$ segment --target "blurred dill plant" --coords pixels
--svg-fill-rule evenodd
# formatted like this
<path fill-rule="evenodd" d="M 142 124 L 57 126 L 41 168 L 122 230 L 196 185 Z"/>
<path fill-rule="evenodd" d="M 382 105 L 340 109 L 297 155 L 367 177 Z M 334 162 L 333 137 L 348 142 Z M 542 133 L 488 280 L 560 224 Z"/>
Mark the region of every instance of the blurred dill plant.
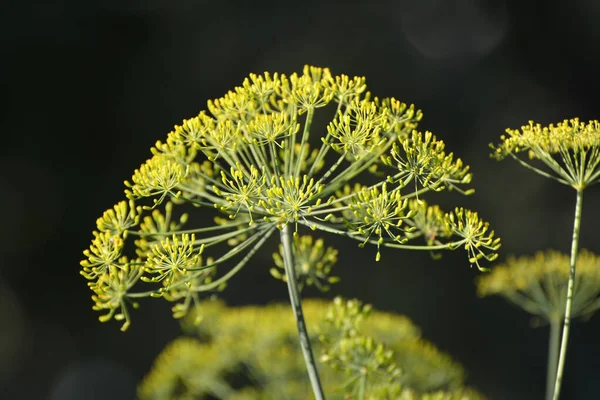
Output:
<path fill-rule="evenodd" d="M 319 381 L 303 320 L 298 281 L 326 288 L 336 279 L 327 276 L 334 253 L 324 249 L 324 258 L 306 270 L 293 260 L 315 256 L 302 250 L 309 239 L 295 239 L 301 228 L 339 234 L 355 240 L 362 246 L 369 244 L 376 246 L 376 260 L 380 260 L 382 248 L 438 251 L 462 248 L 467 250 L 469 263 L 483 269 L 480 261 L 496 259 L 500 241 L 476 213 L 462 208 L 444 212 L 436 206 L 425 206 L 421 199 L 429 192 L 451 190 L 464 194 L 472 194 L 470 169 L 431 133 L 416 131 L 422 112 L 393 98 L 380 99 L 366 92 L 365 77 L 333 76 L 327 68 L 305 66 L 301 74 L 251 74 L 243 83 L 220 98 L 208 101 L 206 110 L 174 127 L 164 141 L 158 141 L 151 149 L 152 157 L 142 164 L 125 183 L 127 201 L 122 201 L 98 218 L 93 240 L 82 262 L 82 273 L 94 293 L 95 309 L 105 311 L 101 321 L 112 319 L 123 321 L 123 331 L 130 325 L 129 306 L 137 307 L 139 298 L 155 297 L 174 302 L 173 315 L 182 318 L 199 299 L 199 293 L 221 291 L 275 232 L 279 232 L 282 251 L 273 274 L 287 282 L 309 375 L 317 398 L 322 398 Z M 187 227 L 188 215 L 178 209 L 186 204 L 215 212 L 214 225 Z M 328 107 L 332 120 L 324 125 L 313 124 L 317 111 Z M 145 283 L 148 290 L 133 291 Z"/>
<path fill-rule="evenodd" d="M 520 129 L 507 129 L 499 144 L 490 146 L 493 150 L 491 156 L 499 160 L 510 157 L 523 166 L 543 176 L 573 188 L 576 192 L 575 208 L 566 296 L 560 350 L 556 352 L 558 358 L 549 362 L 557 365 L 555 381 L 552 390 L 547 389 L 547 399 L 558 400 L 563 376 L 569 335 L 570 321 L 572 317 L 578 255 L 579 237 L 582 215 L 583 192 L 588 187 L 600 181 L 600 123 L 596 121 L 582 122 L 576 118 L 545 126 L 531 121 Z M 551 349 L 550 354 L 556 353 Z"/>
<path fill-rule="evenodd" d="M 186 335 L 168 344 L 138 387 L 138 397 L 142 400 L 205 398 L 228 399 L 283 399 L 298 400 L 315 398 L 309 388 L 297 344 L 298 338 L 292 317 L 285 305 L 229 307 L 219 300 L 201 302 L 201 307 L 191 313 L 181 322 Z M 309 299 L 304 301 L 304 312 L 309 325 L 316 351 L 321 354 L 321 374 L 325 393 L 331 399 L 406 400 L 483 400 L 484 396 L 464 385 L 465 374 L 461 366 L 422 337 L 419 328 L 404 316 L 376 311 L 356 300 L 345 300 L 338 297 L 333 302 Z M 195 325 L 196 313 L 200 315 L 202 322 Z"/>
<path fill-rule="evenodd" d="M 322 237 L 316 240 L 310 235 L 294 235 L 293 240 L 294 270 L 296 275 L 300 292 L 304 286 L 316 286 L 319 290 L 324 292 L 330 290 L 330 285 L 338 282 L 340 277 L 331 276 L 331 270 L 337 261 L 338 254 L 338 250 L 332 247 L 325 247 Z M 285 273 L 284 256 L 284 248 L 280 244 L 279 252 L 272 255 L 276 266 L 270 269 L 271 275 L 277 279 L 287 282 L 287 277 Z"/>
<path fill-rule="evenodd" d="M 539 252 L 532 256 L 509 257 L 506 262 L 494 267 L 491 273 L 477 278 L 478 293 L 481 297 L 493 295 L 500 295 L 527 312 L 550 323 L 560 324 L 564 318 L 569 268 L 569 256 L 554 250 L 548 250 L 543 252 Z M 573 305 L 571 312 L 572 317 L 580 317 L 589 318 L 600 306 L 600 258 L 587 250 L 583 250 L 578 253 L 577 264 L 578 273 L 574 282 Z"/>
<path fill-rule="evenodd" d="M 570 261 L 569 256 L 553 250 L 548 250 L 531 256 L 511 257 L 504 263 L 493 268 L 492 272 L 477 279 L 478 294 L 482 297 L 499 294 L 513 304 L 548 323 L 550 327 L 546 390 L 548 398 L 552 398 L 556 374 L 561 324 L 564 320 Z M 600 308 L 600 257 L 582 249 L 577 255 L 577 275 L 575 279 L 571 313 L 571 318 L 579 317 L 588 318 Z"/>

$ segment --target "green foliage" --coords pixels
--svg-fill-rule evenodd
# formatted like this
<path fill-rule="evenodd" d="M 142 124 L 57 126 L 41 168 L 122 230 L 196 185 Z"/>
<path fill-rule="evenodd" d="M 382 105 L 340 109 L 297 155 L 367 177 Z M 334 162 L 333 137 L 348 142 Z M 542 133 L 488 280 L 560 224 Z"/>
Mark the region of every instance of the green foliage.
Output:
<path fill-rule="evenodd" d="M 96 299 L 106 298 L 106 286 L 119 288 L 118 301 L 98 300 L 98 307 L 125 318 L 124 329 L 129 323 L 129 314 L 125 309 L 135 298 L 158 297 L 179 303 L 173 307 L 174 316 L 181 317 L 199 298 L 200 293 L 221 290 L 277 230 L 289 225 L 295 231 L 312 229 L 343 235 L 357 241 L 360 246 L 375 244 L 377 261 L 385 247 L 436 251 L 466 248 L 469 262 L 482 269 L 481 259 L 493 260 L 500 245 L 487 223 L 480 220 L 478 214 L 458 208 L 447 212 L 420 202 L 427 193 L 446 189 L 469 195 L 470 169 L 461 160 L 445 150 L 445 144 L 430 133 L 415 130 L 422 116 L 420 111 L 393 98 L 380 99 L 367 92 L 364 77 L 333 76 L 328 69 L 306 66 L 301 73 L 250 75 L 243 83 L 220 98 L 208 101 L 208 110 L 184 121 L 151 149 L 152 156 L 125 182 L 127 199 L 107 211 L 99 221 L 90 248 L 84 252 L 82 275 L 87 279 Z M 328 276 L 334 253 L 307 254 L 297 245 L 295 258 L 307 257 L 313 263 L 307 272 L 304 265 L 296 269 L 304 283 L 326 287 L 336 279 Z M 201 227 L 188 225 L 187 213 L 176 210 L 185 204 L 203 208 L 215 214 L 214 224 Z M 315 113 L 328 107 L 334 119 L 322 126 L 313 125 Z M 283 274 L 274 269 L 276 278 L 284 278 Z M 145 291 L 131 291 L 145 284 Z M 314 263 L 316 256 L 323 256 L 322 261 Z"/>
<path fill-rule="evenodd" d="M 229 308 L 219 301 L 207 301 L 182 321 L 186 335 L 170 343 L 157 358 L 153 368 L 140 385 L 138 393 L 141 400 L 164 399 L 310 399 L 312 395 L 305 375 L 293 318 L 287 305 L 252 306 Z M 322 353 L 320 370 L 327 397 L 333 399 L 364 399 L 467 400 L 484 399 L 481 395 L 470 389 L 464 387 L 464 373 L 460 366 L 421 337 L 419 329 L 406 317 L 375 311 L 355 300 L 346 301 L 336 297 L 333 304 L 319 300 L 306 300 L 303 306 L 311 332 L 317 332 L 313 338 L 317 351 Z M 194 322 L 197 313 L 203 317 L 199 325 Z"/>

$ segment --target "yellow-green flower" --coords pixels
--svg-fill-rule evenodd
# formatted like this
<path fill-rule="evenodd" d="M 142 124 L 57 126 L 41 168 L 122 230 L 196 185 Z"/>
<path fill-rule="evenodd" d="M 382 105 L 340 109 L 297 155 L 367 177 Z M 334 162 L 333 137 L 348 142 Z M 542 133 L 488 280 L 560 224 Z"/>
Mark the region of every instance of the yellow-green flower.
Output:
<path fill-rule="evenodd" d="M 160 196 L 159 200 L 155 200 L 155 204 L 159 204 L 168 195 L 178 196 L 180 194 L 176 190 L 177 185 L 184 179 L 188 172 L 187 168 L 174 161 L 171 160 L 166 156 L 157 155 L 150 159 L 135 172 L 132 178 L 132 183 L 126 181 L 125 184 L 131 190 L 125 191 L 130 199 L 136 199 L 155 196 Z"/>
<path fill-rule="evenodd" d="M 284 303 L 261 306 L 227 307 L 222 301 L 203 301 L 182 323 L 186 335 L 168 344 L 156 359 L 152 368 L 138 387 L 138 395 L 141 400 L 202 398 L 207 395 L 219 399 L 278 399 L 301 400 L 314 398 L 304 375 L 304 368 L 297 343 L 294 318 Z M 421 337 L 419 329 L 407 317 L 378 311 L 355 300 L 336 298 L 334 304 L 321 300 L 305 300 L 304 305 L 306 319 L 312 332 L 318 331 L 322 340 L 315 340 L 316 350 L 324 357 L 319 366 L 327 398 L 334 400 L 352 399 L 483 400 L 483 396 L 464 386 L 465 375 L 461 366 Z M 358 396 L 362 389 L 364 397 Z"/>
<path fill-rule="evenodd" d="M 187 274 L 188 270 L 199 267 L 201 263 L 201 256 L 204 246 L 197 246 L 195 242 L 195 235 L 184 234 L 180 237 L 174 235 L 170 238 L 166 238 L 151 248 L 152 254 L 148 256 L 147 260 L 144 266 L 144 271 L 157 276 L 145 279 L 152 282 L 159 282 L 164 280 L 164 285 L 168 287 L 172 284 L 177 276 Z"/>
<path fill-rule="evenodd" d="M 121 257 L 124 246 L 124 241 L 121 236 L 112 234 L 109 230 L 104 232 L 93 232 L 94 238 L 89 249 L 84 251 L 84 255 L 88 258 L 81 261 L 82 271 L 82 275 L 89 279 L 101 278 L 106 273 L 112 265 L 116 264 Z"/>
<path fill-rule="evenodd" d="M 412 211 L 413 217 L 405 220 L 405 223 L 413 229 L 405 234 L 412 239 L 422 237 L 428 245 L 436 245 L 441 244 L 443 240 L 452 236 L 452 227 L 448 223 L 446 213 L 442 211 L 438 205 L 430 206 L 423 200 L 412 199 L 408 203 L 408 209 Z"/>
<path fill-rule="evenodd" d="M 374 234 L 378 249 L 376 258 L 377 262 L 380 258 L 379 248 L 384 241 L 384 236 L 388 236 L 392 240 L 401 243 L 406 239 L 402 236 L 404 230 L 400 228 L 404 219 L 410 217 L 410 213 L 403 212 L 407 206 L 407 201 L 403 199 L 399 190 L 388 192 L 385 182 L 381 188 L 363 189 L 350 204 L 350 209 L 354 214 L 353 220 L 348 221 L 351 234 L 355 234 L 366 237 L 365 244 Z"/>
<path fill-rule="evenodd" d="M 520 129 L 506 129 L 506 135 L 501 136 L 501 142 L 497 145 L 491 145 L 493 151 L 492 156 L 499 160 L 509 156 L 515 159 L 525 166 L 545 176 L 550 177 L 562 183 L 573 187 L 579 190 L 598 182 L 600 174 L 600 123 L 596 121 L 582 122 L 575 118 L 547 126 L 531 121 Z M 529 160 L 540 160 L 548 169 L 542 170 L 535 165 L 518 157 L 521 152 L 527 153 Z"/>
<path fill-rule="evenodd" d="M 331 284 L 338 282 L 339 278 L 334 276 L 330 276 L 331 269 L 337 261 L 338 251 L 332 247 L 325 247 L 323 239 L 314 240 L 312 236 L 308 235 L 298 236 L 294 236 L 293 248 L 294 264 L 300 291 L 305 286 L 316 286 L 319 290 L 324 291 L 329 290 Z M 273 258 L 277 268 L 272 268 L 270 271 L 275 278 L 287 281 L 287 277 L 283 271 L 285 270 L 284 261 L 283 246 L 280 246 L 279 253 L 274 253 Z"/>
<path fill-rule="evenodd" d="M 576 196 L 571 243 L 571 251 L 563 310 L 558 313 L 564 315 L 562 334 L 560 334 L 560 322 L 553 316 L 546 315 L 550 321 L 551 328 L 546 392 L 549 399 L 558 400 L 561 387 L 569 339 L 570 319 L 576 313 L 574 300 L 578 266 L 577 259 L 579 244 L 579 235 L 582 218 L 583 193 L 586 188 L 600 181 L 600 125 L 598 121 L 581 122 L 576 118 L 544 127 L 531 121 L 520 129 L 506 129 L 506 135 L 501 135 L 501 142 L 497 145 L 490 145 L 493 150 L 492 157 L 501 160 L 509 156 L 525 167 L 543 176 L 575 189 Z M 534 314 L 539 314 L 539 304 L 544 303 L 544 293 L 537 293 L 535 302 L 531 305 L 527 296 L 519 297 L 519 305 L 526 307 Z M 529 155 L 528 159 L 521 154 L 525 152 Z M 550 307 L 546 306 L 546 313 Z"/>
<path fill-rule="evenodd" d="M 140 224 L 140 228 L 138 232 L 138 238 L 135 242 L 137 255 L 140 257 L 145 258 L 151 254 L 151 250 L 153 246 L 159 244 L 164 238 L 181 229 L 188 219 L 188 214 L 182 214 L 177 220 L 173 214 L 173 210 L 174 204 L 170 201 L 165 204 L 165 211 L 164 213 L 159 209 L 152 210 L 151 215 L 144 216 L 143 220 Z"/>
<path fill-rule="evenodd" d="M 469 166 L 464 165 L 460 158 L 455 159 L 453 153 L 446 153 L 444 142 L 437 140 L 430 131 L 424 133 L 413 131 L 412 135 L 402 138 L 398 144 L 394 144 L 386 163 L 397 168 L 398 172 L 393 177 L 402 187 L 414 182 L 415 190 L 421 187 L 436 191 L 446 188 L 460 190 L 459 185 L 470 184 L 472 177 Z M 466 194 L 472 193 L 467 190 Z"/>
<path fill-rule="evenodd" d="M 355 159 L 359 159 L 360 157 L 373 151 L 378 145 L 380 141 L 380 133 L 385 126 L 383 121 L 386 121 L 386 112 L 380 112 L 374 102 L 354 100 L 348 106 L 345 112 L 339 111 L 337 115 L 327 128 L 329 135 L 335 140 L 331 142 L 331 147 L 339 153 L 352 155 Z"/>
<path fill-rule="evenodd" d="M 494 252 L 500 248 L 500 239 L 494 237 L 494 232 L 489 230 L 489 223 L 480 220 L 478 214 L 475 212 L 461 208 L 457 208 L 453 213 L 448 213 L 447 218 L 450 228 L 455 235 L 463 238 L 461 246 L 469 253 L 469 263 L 476 264 L 479 269 L 483 269 L 480 265 L 480 260 L 485 259 L 491 262 L 497 258 L 497 253 Z"/>
<path fill-rule="evenodd" d="M 126 235 L 127 231 L 139 223 L 141 209 L 135 207 L 133 201 L 125 202 L 127 201 L 121 201 L 111 209 L 104 212 L 102 217 L 97 220 L 97 227 L 100 232 L 109 232 L 113 235 Z"/>
<path fill-rule="evenodd" d="M 107 313 L 99 317 L 100 322 L 104 322 L 113 318 L 118 321 L 124 321 L 121 330 L 125 331 L 130 324 L 130 319 L 128 309 L 128 304 L 137 309 L 137 303 L 131 300 L 127 295 L 140 278 L 142 274 L 141 268 L 136 263 L 128 264 L 125 259 L 121 259 L 121 266 L 112 265 L 107 268 L 107 271 L 97 283 L 90 286 L 95 293 L 92 297 L 95 303 L 93 309 L 99 311 L 107 311 Z"/>

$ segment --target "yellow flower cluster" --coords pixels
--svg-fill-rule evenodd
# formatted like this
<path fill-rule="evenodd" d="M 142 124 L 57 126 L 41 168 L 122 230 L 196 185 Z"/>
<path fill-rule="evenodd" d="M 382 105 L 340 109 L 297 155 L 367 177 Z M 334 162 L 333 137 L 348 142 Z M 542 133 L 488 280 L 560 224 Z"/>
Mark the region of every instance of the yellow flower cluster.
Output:
<path fill-rule="evenodd" d="M 568 150 L 572 150 L 577 152 L 599 146 L 600 142 L 600 122 L 594 120 L 587 123 L 582 122 L 576 118 L 545 126 L 531 121 L 520 129 L 506 129 L 506 135 L 501 136 L 502 143 L 494 150 L 498 158 L 503 158 L 510 153 L 515 152 L 527 151 L 530 157 L 537 158 L 543 153 L 560 153 Z"/>
<path fill-rule="evenodd" d="M 158 141 L 151 149 L 152 157 L 144 162 L 125 183 L 126 201 L 122 201 L 104 213 L 97 223 L 90 247 L 85 251 L 81 274 L 87 279 L 96 299 L 105 298 L 109 280 L 115 288 L 127 276 L 126 288 L 117 301 L 100 301 L 99 306 L 115 305 L 117 315 L 130 315 L 121 309 L 140 297 L 161 297 L 168 300 L 185 299 L 183 309 L 177 308 L 177 317 L 203 292 L 222 289 L 276 231 L 287 228 L 320 230 L 347 236 L 362 245 L 377 245 L 376 260 L 380 259 L 383 247 L 438 251 L 466 247 L 471 263 L 494 258 L 500 243 L 477 214 L 459 210 L 444 212 L 438 208 L 407 207 L 410 199 L 423 197 L 429 192 L 447 189 L 469 195 L 470 171 L 461 159 L 446 151 L 445 144 L 430 133 L 416 130 L 423 113 L 397 99 L 372 97 L 367 90 L 364 77 L 334 76 L 329 69 L 306 65 L 301 72 L 288 75 L 278 73 L 250 74 L 242 83 L 219 98 L 208 101 L 207 109 L 175 126 L 164 141 Z M 215 214 L 214 224 L 187 227 L 188 215 L 176 209 L 184 203 Z M 311 267 L 313 284 L 331 282 L 328 268 Z M 329 107 L 332 120 L 323 122 L 315 113 Z M 420 237 L 425 237 L 425 243 L 413 245 L 405 242 Z M 144 291 L 132 292 L 138 282 L 149 285 Z M 297 249 L 295 257 L 302 257 L 302 249 Z M 126 243 L 132 236 L 135 247 Z M 133 258 L 126 255 L 131 248 Z"/>
<path fill-rule="evenodd" d="M 552 178 L 579 190 L 597 182 L 600 174 L 600 122 L 594 120 L 587 123 L 581 122 L 576 118 L 558 123 L 545 126 L 531 121 L 520 129 L 506 129 L 506 135 L 501 136 L 501 143 L 497 145 L 490 145 L 493 150 L 492 157 L 500 160 L 508 156 L 513 157 L 523 165 L 541 174 Z M 516 156 L 521 152 L 526 152 L 531 160 L 535 159 L 541 161 L 549 168 L 549 172 L 541 170 Z"/>
<path fill-rule="evenodd" d="M 470 184 L 472 177 L 469 166 L 465 166 L 460 158 L 455 159 L 453 153 L 445 153 L 445 143 L 436 139 L 431 132 L 420 133 L 414 130 L 411 135 L 394 144 L 388 157 L 383 160 L 389 165 L 395 165 L 400 172 L 393 177 L 404 186 L 414 182 L 415 190 L 421 187 L 437 191 L 447 188 L 461 191 L 459 185 Z M 462 193 L 471 194 L 472 190 Z"/>
<path fill-rule="evenodd" d="M 209 396 L 219 399 L 309 399 L 313 396 L 303 374 L 304 368 L 297 343 L 294 320 L 286 305 L 250 306 L 231 308 L 218 301 L 201 302 L 196 312 L 203 318 L 199 324 L 194 323 L 195 313 L 182 321 L 186 335 L 170 343 L 156 359 L 153 367 L 138 388 L 138 395 L 141 400 L 198 398 Z M 306 319 L 312 331 L 318 331 L 321 341 L 315 341 L 316 347 L 324 356 L 319 368 L 328 399 L 357 399 L 361 376 L 366 379 L 362 398 L 376 400 L 390 399 L 439 400 L 484 400 L 482 395 L 464 386 L 464 372 L 460 366 L 421 337 L 419 329 L 407 317 L 375 311 L 355 300 L 343 300 L 337 297 L 333 304 L 320 300 L 305 300 L 304 305 Z M 352 363 L 335 363 L 339 368 L 331 368 L 335 360 L 351 360 Z M 359 378 L 355 383 L 351 380 L 355 375 Z"/>
<path fill-rule="evenodd" d="M 308 235 L 300 236 L 296 235 L 293 240 L 294 265 L 300 291 L 305 286 L 315 286 L 322 291 L 329 291 L 330 285 L 339 281 L 339 277 L 330 276 L 331 269 L 337 261 L 338 251 L 332 247 L 325 247 L 323 239 L 314 240 L 312 236 Z M 283 271 L 285 271 L 283 246 L 279 245 L 279 253 L 274 253 L 273 257 L 276 267 L 270 269 L 271 275 L 277 279 L 287 282 L 287 277 Z"/>

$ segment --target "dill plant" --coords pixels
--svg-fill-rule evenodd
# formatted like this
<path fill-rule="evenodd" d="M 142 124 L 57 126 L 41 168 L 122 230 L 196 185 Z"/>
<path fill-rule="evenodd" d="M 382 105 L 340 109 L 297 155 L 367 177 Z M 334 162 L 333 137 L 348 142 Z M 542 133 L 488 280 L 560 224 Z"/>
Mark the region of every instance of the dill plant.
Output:
<path fill-rule="evenodd" d="M 570 261 L 569 256 L 553 250 L 548 250 L 531 256 L 511 257 L 504 263 L 493 268 L 492 272 L 476 279 L 479 296 L 500 295 L 515 305 L 546 322 L 550 326 L 546 389 L 546 399 L 553 399 L 559 348 L 560 330 L 565 314 Z M 571 317 L 589 318 L 600 306 L 600 258 L 588 251 L 583 250 L 576 255 L 577 274 L 574 279 Z"/>
<path fill-rule="evenodd" d="M 551 329 L 549 370 L 549 374 L 555 373 L 553 389 L 547 388 L 547 399 L 558 400 L 560 393 L 566 357 L 574 299 L 578 256 L 579 238 L 582 216 L 583 193 L 586 188 L 600 181 L 600 123 L 596 121 L 582 122 L 575 118 L 546 126 L 531 121 L 520 129 L 507 129 L 506 134 L 501 136 L 501 142 L 497 145 L 490 145 L 493 150 L 492 157 L 501 160 L 508 157 L 513 159 L 524 167 L 533 171 L 544 177 L 551 179 L 574 189 L 576 194 L 570 257 L 564 308 L 562 332 L 559 350 L 559 328 Z"/>
<path fill-rule="evenodd" d="M 264 306 L 227 307 L 220 299 L 201 301 L 201 307 L 193 311 L 181 322 L 185 335 L 175 339 L 164 348 L 138 387 L 138 399 L 145 400 L 208 398 L 258 400 L 263 399 L 300 400 L 314 398 L 313 393 L 305 383 L 304 364 L 294 339 L 297 334 L 289 307 L 281 303 Z M 307 299 L 302 302 L 316 352 L 321 354 L 321 375 L 325 392 L 333 399 L 408 400 L 484 400 L 484 396 L 464 385 L 465 374 L 462 366 L 422 337 L 420 329 L 405 316 L 375 310 L 355 299 L 348 300 L 337 297 L 332 301 Z M 203 320 L 198 324 L 193 323 L 198 312 Z"/>
<path fill-rule="evenodd" d="M 138 299 L 146 297 L 163 298 L 174 303 L 173 315 L 181 318 L 199 301 L 199 293 L 221 291 L 227 283 L 275 233 L 279 233 L 282 250 L 279 274 L 285 277 L 310 380 L 316 399 L 324 398 L 303 315 L 294 260 L 293 238 L 303 227 L 341 235 L 358 242 L 361 247 L 370 244 L 376 247 L 375 259 L 380 260 L 382 248 L 437 251 L 465 248 L 470 262 L 482 270 L 481 259 L 494 260 L 500 241 L 476 212 L 460 208 L 450 211 L 427 205 L 422 199 L 427 193 L 448 190 L 470 195 L 471 173 L 468 166 L 445 149 L 445 144 L 431 133 L 415 130 L 423 114 L 419 110 L 396 99 L 374 97 L 366 90 L 365 77 L 334 76 L 327 68 L 305 66 L 302 73 L 250 75 L 243 83 L 220 98 L 208 101 L 208 109 L 174 127 L 165 140 L 157 142 L 151 149 L 152 156 L 125 182 L 127 198 L 105 212 L 98 220 L 91 245 L 85 252 L 81 271 L 93 293 L 94 309 L 103 312 L 100 321 L 123 320 L 122 331 L 130 325 L 130 308 L 138 306 Z M 213 225 L 187 228 L 187 214 L 174 211 L 184 203 L 216 213 Z M 326 125 L 314 124 L 315 114 L 328 107 L 334 118 Z M 316 275 L 309 278 L 315 283 L 322 278 Z"/>

